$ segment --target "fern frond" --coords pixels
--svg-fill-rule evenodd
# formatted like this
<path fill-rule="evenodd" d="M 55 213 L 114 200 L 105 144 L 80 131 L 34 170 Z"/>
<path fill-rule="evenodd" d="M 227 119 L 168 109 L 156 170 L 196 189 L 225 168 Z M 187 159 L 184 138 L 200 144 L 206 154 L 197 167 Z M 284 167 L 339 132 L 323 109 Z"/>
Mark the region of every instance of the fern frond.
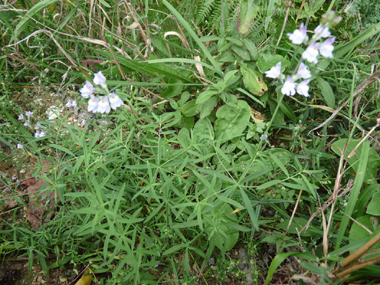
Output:
<path fill-rule="evenodd" d="M 206 0 L 199 5 L 196 18 L 196 24 L 198 25 L 206 19 L 211 13 L 213 8 L 214 8 L 214 4 L 215 0 Z"/>

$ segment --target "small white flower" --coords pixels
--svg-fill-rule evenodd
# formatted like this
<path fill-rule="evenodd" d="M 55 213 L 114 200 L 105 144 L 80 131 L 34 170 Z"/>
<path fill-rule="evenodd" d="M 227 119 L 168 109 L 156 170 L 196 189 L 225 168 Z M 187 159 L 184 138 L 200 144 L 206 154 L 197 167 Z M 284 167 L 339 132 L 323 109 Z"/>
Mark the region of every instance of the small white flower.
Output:
<path fill-rule="evenodd" d="M 88 102 L 88 112 L 93 112 L 93 113 L 97 112 L 98 105 L 99 99 L 95 97 L 92 95 L 91 94 L 91 98 Z"/>
<path fill-rule="evenodd" d="M 17 146 L 17 148 L 21 149 L 22 147 L 23 149 L 23 145 L 18 143 Z"/>
<path fill-rule="evenodd" d="M 108 101 L 107 97 L 103 97 L 98 103 L 98 107 L 97 112 L 102 113 L 109 113 L 111 108 L 110 109 L 110 105 Z"/>
<path fill-rule="evenodd" d="M 324 56 L 326 58 L 333 58 L 333 56 L 332 52 L 334 48 L 333 44 L 335 40 L 335 37 L 331 37 L 333 38 L 329 38 L 324 42 L 320 45 L 319 50 L 322 56 Z"/>
<path fill-rule="evenodd" d="M 46 132 L 45 131 L 41 131 L 40 133 L 40 137 L 42 137 L 46 136 Z"/>
<path fill-rule="evenodd" d="M 20 114 L 18 118 L 18 120 L 23 120 L 24 118 L 23 114 Z"/>
<path fill-rule="evenodd" d="M 29 120 L 23 124 L 25 125 L 23 126 L 30 127 L 30 123 Z"/>
<path fill-rule="evenodd" d="M 72 108 L 72 101 L 69 99 L 66 105 L 66 107 L 70 108 L 71 106 Z"/>
<path fill-rule="evenodd" d="M 28 111 L 26 112 L 26 116 L 30 118 L 33 114 L 32 112 Z"/>
<path fill-rule="evenodd" d="M 302 61 L 297 72 L 297 76 L 298 78 L 296 79 L 300 78 L 307 79 L 311 77 L 311 74 L 309 70 L 308 71 L 308 66 L 306 66 Z"/>
<path fill-rule="evenodd" d="M 77 102 L 75 98 L 72 102 L 72 106 L 75 107 L 77 106 Z"/>
<path fill-rule="evenodd" d="M 96 90 L 92 84 L 87 80 L 86 81 L 86 82 L 82 89 L 80 89 L 80 94 L 81 92 L 82 97 L 86 99 L 93 94 Z"/>
<path fill-rule="evenodd" d="M 101 87 L 106 88 L 107 86 L 105 82 L 106 82 L 106 78 L 105 77 L 100 70 L 99 72 L 94 74 L 94 78 L 93 81 L 96 85 L 100 85 Z"/>
<path fill-rule="evenodd" d="M 300 28 L 295 30 L 293 33 L 289 33 L 287 34 L 289 38 L 292 42 L 294 44 L 299 45 L 297 44 L 302 44 L 307 38 L 307 27 L 302 23 L 301 22 Z"/>
<path fill-rule="evenodd" d="M 118 95 L 117 95 L 113 92 L 108 96 L 110 104 L 112 109 L 116 110 L 116 109 L 124 104 L 123 102 Z"/>
<path fill-rule="evenodd" d="M 317 57 L 319 53 L 318 50 L 318 46 L 316 42 L 313 42 L 302 54 L 302 58 L 306 59 L 307 61 L 312 62 L 316 64 L 318 63 L 318 61 Z"/>
<path fill-rule="evenodd" d="M 35 129 L 38 129 L 42 127 L 40 123 L 38 121 L 35 127 Z"/>
<path fill-rule="evenodd" d="M 282 88 L 281 87 L 281 92 L 285 95 L 292 96 L 294 95 L 296 91 L 295 90 L 295 84 L 290 76 L 288 75 L 287 79 Z"/>
<path fill-rule="evenodd" d="M 86 125 L 87 124 L 87 120 L 82 120 L 81 123 L 82 125 Z"/>
<path fill-rule="evenodd" d="M 281 76 L 281 61 L 277 63 L 276 66 L 272 67 L 270 70 L 265 72 L 266 76 L 270 78 L 280 78 Z"/>
<path fill-rule="evenodd" d="M 308 92 L 309 88 L 308 83 L 311 81 L 309 80 L 305 80 L 303 81 L 297 85 L 297 93 L 306 97 L 309 97 L 310 96 Z"/>
<path fill-rule="evenodd" d="M 317 40 L 321 38 L 326 38 L 330 36 L 331 34 L 327 26 L 319 25 L 318 25 L 314 31 L 315 33 L 315 40 Z"/>

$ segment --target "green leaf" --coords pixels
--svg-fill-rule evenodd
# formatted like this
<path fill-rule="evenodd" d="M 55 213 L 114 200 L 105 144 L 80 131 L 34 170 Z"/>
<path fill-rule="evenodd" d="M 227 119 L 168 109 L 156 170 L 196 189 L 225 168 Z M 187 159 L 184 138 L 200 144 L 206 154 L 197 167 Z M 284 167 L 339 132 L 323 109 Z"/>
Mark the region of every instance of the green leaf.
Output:
<path fill-rule="evenodd" d="M 30 9 L 29 10 L 21 20 L 16 27 L 14 38 L 12 37 L 11 41 L 15 41 L 16 42 L 19 35 L 25 28 L 30 20 L 38 13 L 42 10 L 58 1 L 59 0 L 45 0 L 39 2 Z"/>
<path fill-rule="evenodd" d="M 380 232 L 380 229 L 378 217 L 372 217 L 368 215 L 366 215 L 356 219 L 357 222 L 361 224 L 353 223 L 349 234 L 350 243 L 355 243 L 353 242 L 359 241 L 363 239 L 367 239 L 368 240 L 373 237 L 378 233 Z M 379 243 L 372 248 L 371 247 L 371 251 L 380 248 L 380 244 Z M 371 234 L 365 229 L 361 226 L 362 225 L 372 232 L 372 234 Z"/>
<path fill-rule="evenodd" d="M 195 98 L 194 100 L 192 100 L 183 105 L 180 109 L 181 112 L 184 116 L 189 117 L 195 116 L 198 112 L 199 114 L 199 106 L 197 106 Z"/>
<path fill-rule="evenodd" d="M 216 115 L 218 119 L 216 121 L 214 126 L 216 139 L 220 139 L 223 143 L 224 142 L 238 136 L 242 135 L 249 122 L 250 118 L 250 109 L 246 101 L 239 100 L 237 103 L 237 107 L 233 107 L 225 105 L 218 109 Z"/>
<path fill-rule="evenodd" d="M 253 60 L 257 60 L 258 58 L 258 54 L 257 49 L 255 45 L 251 40 L 247 38 L 248 39 L 244 39 L 244 43 L 246 48 L 247 48 L 250 53 Z"/>
<path fill-rule="evenodd" d="M 367 211 L 367 213 L 371 215 L 380 216 L 380 192 L 378 192 L 374 194 L 371 201 L 368 206 Z"/>
<path fill-rule="evenodd" d="M 211 113 L 217 105 L 218 99 L 217 97 L 212 97 L 201 105 L 199 106 L 200 114 L 200 118 L 202 119 L 210 115 Z"/>
<path fill-rule="evenodd" d="M 234 45 L 231 49 L 239 56 L 245 61 L 249 61 L 250 59 L 250 55 L 248 53 L 246 49 L 235 46 Z"/>
<path fill-rule="evenodd" d="M 240 13 L 239 13 L 237 21 L 236 26 L 239 32 L 244 35 L 248 34 L 249 30 L 254 24 L 254 20 L 257 14 L 259 8 L 257 4 L 256 5 L 255 0 L 244 0 L 241 2 L 240 9 Z"/>
<path fill-rule="evenodd" d="M 327 105 L 331 108 L 335 108 L 335 97 L 331 87 L 329 83 L 320 77 L 317 77 L 316 79 L 320 87 L 321 93 Z"/>
<path fill-rule="evenodd" d="M 377 171 L 380 166 L 380 157 L 378 153 L 372 148 L 370 148 L 369 153 L 368 162 L 365 175 L 364 176 L 364 181 L 369 184 L 375 183 L 377 175 Z M 363 144 L 358 147 L 356 151 L 356 155 L 348 160 L 349 165 L 351 166 L 356 173 L 358 173 L 359 159 L 361 156 L 363 149 Z M 336 154 L 341 155 L 339 149 L 343 150 L 346 143 L 348 139 L 342 139 L 337 141 L 332 144 L 332 149 Z M 347 146 L 347 150 L 345 154 L 345 159 L 347 157 L 360 141 L 360 139 L 351 139 Z"/>
<path fill-rule="evenodd" d="M 205 102 L 209 99 L 214 95 L 219 93 L 218 91 L 211 87 L 210 87 L 204 91 L 205 92 L 200 93 L 197 99 L 196 98 L 196 103 L 197 105 L 201 104 Z"/>
<path fill-rule="evenodd" d="M 290 256 L 296 256 L 296 257 L 308 260 L 317 262 L 318 261 L 318 257 L 314 255 L 309 253 L 295 252 L 290 252 L 286 253 L 281 253 L 276 256 L 273 260 L 269 268 L 267 277 L 264 285 L 268 285 L 271 280 L 272 277 L 278 267 L 284 260 Z"/>
<path fill-rule="evenodd" d="M 183 85 L 181 80 L 173 78 L 171 78 L 168 82 L 175 85 L 169 85 L 165 91 L 161 94 L 161 97 L 165 98 L 165 99 L 174 97 L 181 93 L 183 88 Z"/>
<path fill-rule="evenodd" d="M 261 96 L 264 92 L 268 90 L 268 88 L 264 81 L 263 82 L 262 76 L 259 72 L 255 71 L 254 67 L 251 65 L 242 64 L 241 67 L 241 72 L 243 76 L 243 82 L 246 88 L 253 94 Z"/>
<path fill-rule="evenodd" d="M 356 175 L 355 181 L 346 207 L 345 208 L 345 214 L 342 219 L 337 238 L 336 244 L 336 248 L 339 248 L 343 239 L 349 222 L 353 212 L 362 186 L 366 171 L 366 169 L 369 157 L 369 153 L 371 148 L 368 139 L 362 143 L 362 151 L 359 160 L 359 165 L 357 170 Z"/>
<path fill-rule="evenodd" d="M 283 56 L 279 55 L 278 55 L 265 54 L 258 58 L 257 66 L 260 72 L 263 73 L 269 70 L 273 67 L 279 62 L 281 61 L 281 71 L 284 71 L 290 64 L 289 60 L 285 59 Z"/>

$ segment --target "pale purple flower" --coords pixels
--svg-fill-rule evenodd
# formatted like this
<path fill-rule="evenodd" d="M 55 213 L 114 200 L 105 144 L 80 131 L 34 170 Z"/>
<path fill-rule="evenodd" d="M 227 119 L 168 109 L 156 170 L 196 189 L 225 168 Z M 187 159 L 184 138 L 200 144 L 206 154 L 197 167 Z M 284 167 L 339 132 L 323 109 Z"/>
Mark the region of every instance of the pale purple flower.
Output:
<path fill-rule="evenodd" d="M 21 149 L 22 147 L 23 149 L 23 145 L 19 143 L 17 144 L 17 148 Z"/>
<path fill-rule="evenodd" d="M 86 125 L 87 123 L 87 119 L 86 121 L 85 119 L 81 121 L 82 126 L 83 125 Z"/>
<path fill-rule="evenodd" d="M 294 95 L 296 91 L 295 90 L 295 84 L 290 76 L 288 75 L 287 79 L 284 84 L 282 88 L 281 87 L 281 92 L 285 95 L 292 96 Z"/>
<path fill-rule="evenodd" d="M 270 70 L 265 72 L 266 76 L 270 78 L 280 78 L 281 76 L 281 61 L 277 63 L 276 66 L 272 67 Z"/>
<path fill-rule="evenodd" d="M 28 111 L 26 112 L 26 116 L 30 118 L 33 114 L 32 112 Z"/>
<path fill-rule="evenodd" d="M 300 78 L 307 79 L 311 77 L 311 74 L 309 70 L 308 71 L 308 66 L 306 66 L 302 61 L 298 69 L 297 74 L 297 79 Z"/>
<path fill-rule="evenodd" d="M 20 114 L 18 118 L 18 120 L 23 120 L 24 119 L 24 115 L 22 114 Z"/>
<path fill-rule="evenodd" d="M 23 124 L 25 125 L 23 126 L 30 127 L 30 121 L 29 120 Z"/>
<path fill-rule="evenodd" d="M 86 118 L 87 116 L 87 114 L 86 113 L 82 113 L 81 116 L 82 118 Z"/>
<path fill-rule="evenodd" d="M 99 99 L 95 97 L 92 95 L 91 94 L 91 98 L 88 102 L 88 112 L 93 112 L 93 113 L 97 112 L 98 105 Z"/>
<path fill-rule="evenodd" d="M 108 122 L 104 120 L 99 122 L 101 123 L 100 124 L 106 125 L 107 123 L 108 125 Z"/>
<path fill-rule="evenodd" d="M 295 30 L 294 31 L 293 33 L 289 33 L 287 34 L 289 38 L 292 42 L 294 44 L 299 45 L 297 44 L 302 44 L 307 38 L 307 27 L 302 23 L 301 22 L 300 28 Z"/>
<path fill-rule="evenodd" d="M 302 58 L 306 59 L 307 61 L 312 62 L 316 64 L 318 63 L 318 61 L 317 57 L 319 53 L 318 50 L 319 47 L 317 43 L 315 42 L 313 42 L 302 54 Z"/>
<path fill-rule="evenodd" d="M 103 75 L 101 71 L 98 71 L 100 72 L 94 74 L 94 77 L 93 82 L 97 85 L 99 85 L 103 87 L 104 88 L 106 88 L 107 85 L 105 84 L 106 80 L 105 76 Z"/>
<path fill-rule="evenodd" d="M 116 95 L 113 91 L 110 95 L 109 93 L 108 99 L 109 97 L 109 102 L 111 106 L 112 109 L 116 110 L 118 107 L 123 105 L 123 102 L 118 95 Z"/>
<path fill-rule="evenodd" d="M 324 56 L 326 58 L 333 58 L 333 56 L 332 52 L 334 48 L 333 44 L 335 40 L 335 37 L 331 37 L 326 40 L 320 45 L 319 50 L 322 56 Z"/>
<path fill-rule="evenodd" d="M 40 123 L 38 121 L 35 127 L 35 129 L 38 129 L 42 127 Z"/>
<path fill-rule="evenodd" d="M 303 81 L 297 85 L 296 90 L 297 88 L 297 93 L 306 97 L 309 97 L 310 96 L 308 92 L 309 88 L 308 83 L 309 85 L 310 80 L 305 80 Z"/>
<path fill-rule="evenodd" d="M 321 38 L 326 38 L 330 36 L 331 34 L 327 26 L 319 25 L 318 25 L 314 31 L 315 33 L 315 40 L 317 40 Z"/>
<path fill-rule="evenodd" d="M 86 81 L 86 82 L 82 89 L 80 89 L 80 94 L 81 92 L 82 97 L 86 99 L 93 94 L 96 90 L 92 84 L 87 80 Z"/>
<path fill-rule="evenodd" d="M 69 99 L 66 105 L 68 108 L 72 107 L 76 107 L 77 105 L 77 103 L 75 99 L 72 101 Z"/>
<path fill-rule="evenodd" d="M 110 106 L 109 102 L 107 98 L 108 97 L 105 97 L 101 98 L 101 99 L 98 104 L 97 112 L 102 113 L 109 113 L 111 109 Z"/>
<path fill-rule="evenodd" d="M 267 134 L 263 134 L 260 138 L 260 140 L 262 140 L 267 141 L 268 137 L 268 135 Z"/>
<path fill-rule="evenodd" d="M 17 175 L 13 175 L 11 178 L 13 182 L 14 181 L 18 180 L 17 177 L 18 179 Z"/>

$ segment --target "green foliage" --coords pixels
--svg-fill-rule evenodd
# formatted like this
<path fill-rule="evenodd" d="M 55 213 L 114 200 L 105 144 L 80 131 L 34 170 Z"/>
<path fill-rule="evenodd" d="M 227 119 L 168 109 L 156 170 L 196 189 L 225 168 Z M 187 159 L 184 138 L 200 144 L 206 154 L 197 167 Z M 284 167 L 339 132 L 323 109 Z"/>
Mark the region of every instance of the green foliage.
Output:
<path fill-rule="evenodd" d="M 348 10 L 349 16 L 357 18 L 352 22 L 351 28 L 354 33 L 359 33 L 366 30 L 371 27 L 371 26 L 380 22 L 380 5 L 377 1 L 365 0 L 355 0 L 350 6 Z"/>
<path fill-rule="evenodd" d="M 280 61 L 282 74 L 296 75 L 304 47 L 293 45 L 287 36 L 302 20 L 312 31 L 326 10 L 334 8 L 335 1 L 320 0 L 305 4 L 299 14 L 301 0 L 289 9 L 279 0 L 262 1 L 192 0 L 179 1 L 132 1 L 129 6 L 113 1 L 101 1 L 92 8 L 89 2 L 45 1 L 34 4 L 24 0 L 14 9 L 0 11 L 1 51 L 0 57 L 1 99 L 1 158 L 6 165 L 19 164 L 22 169 L 24 157 L 33 156 L 37 160 L 33 175 L 50 182 L 37 192 L 53 194 L 51 201 L 56 211 L 53 217 L 35 229 L 22 213 L 30 202 L 17 192 L 20 186 L 4 173 L 1 180 L 19 206 L 2 213 L 0 235 L 6 242 L 0 246 L 0 253 L 10 256 L 28 256 L 30 270 L 36 261 L 46 272 L 54 267 L 69 268 L 73 264 L 91 265 L 99 282 L 110 284 L 155 284 L 172 281 L 197 285 L 200 281 L 196 268 L 206 283 L 211 275 L 220 282 L 243 273 L 237 267 L 231 251 L 246 247 L 255 253 L 247 258 L 263 265 L 259 247 L 273 243 L 277 250 L 268 269 L 256 267 L 254 275 L 258 283 L 272 284 L 271 277 L 276 278 L 276 270 L 288 256 L 304 259 L 300 265 L 322 284 L 338 284 L 330 274 L 346 253 L 357 249 L 378 232 L 379 155 L 364 136 L 370 132 L 380 105 L 375 87 L 367 85 L 361 102 L 354 91 L 373 71 L 370 66 L 378 61 L 378 56 L 370 50 L 364 57 L 361 44 L 379 33 L 378 24 L 349 39 L 332 29 L 331 33 L 337 37 L 334 58 L 321 59 L 317 65 L 311 65 L 310 98 L 283 96 L 279 77 L 273 80 L 263 75 Z M 118 94 L 126 105 L 108 114 L 99 114 L 89 117 L 86 127 L 67 122 L 71 112 L 50 121 L 31 99 L 41 97 L 41 92 L 29 93 L 21 100 L 13 89 L 20 87 L 38 89 L 30 81 L 37 81 L 48 89 L 58 85 L 60 92 L 74 91 L 80 109 L 86 109 L 86 102 L 76 90 L 99 69 L 105 73 L 110 91 Z M 36 138 L 33 130 L 16 118 L 27 110 L 33 110 L 48 134 L 45 138 Z M 339 118 L 327 119 L 347 98 L 351 99 L 339 111 Z M 340 190 L 354 178 L 355 182 L 343 197 Z M 48 27 L 56 33 L 34 33 Z M 47 257 L 53 253 L 58 257 L 49 265 Z M 285 248 L 297 248 L 300 252 L 281 252 Z M 371 233 L 352 221 L 350 217 L 367 227 Z M 215 257 L 217 269 L 209 266 Z M 369 276 L 378 269 L 368 267 Z M 347 157 L 357 145 L 355 156 Z M 158 264 L 164 268 L 157 277 Z M 18 143 L 23 143 L 24 149 L 16 149 Z M 286 26 L 278 44 L 284 21 Z M 47 163 L 50 171 L 42 171 Z M 58 103 L 65 108 L 66 101 Z"/>

